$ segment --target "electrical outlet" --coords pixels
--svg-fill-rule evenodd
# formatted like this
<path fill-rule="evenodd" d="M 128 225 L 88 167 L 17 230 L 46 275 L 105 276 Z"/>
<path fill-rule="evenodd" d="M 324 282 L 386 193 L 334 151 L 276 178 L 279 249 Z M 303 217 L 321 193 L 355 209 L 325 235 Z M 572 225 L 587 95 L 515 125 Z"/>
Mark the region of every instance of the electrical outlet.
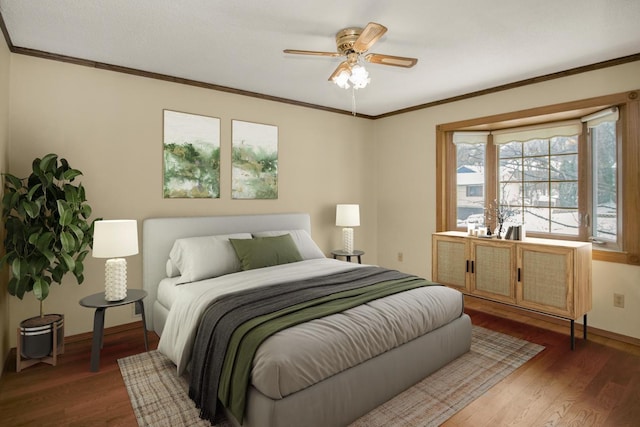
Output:
<path fill-rule="evenodd" d="M 139 308 L 137 302 L 136 304 L 132 304 L 134 308 L 133 311 L 133 315 L 136 316 L 141 316 L 141 312 Z"/>
<path fill-rule="evenodd" d="M 621 294 L 614 293 L 613 298 L 613 303 L 614 307 L 623 308 L 624 308 L 624 296 L 625 295 Z"/>
<path fill-rule="evenodd" d="M 403 252 L 398 252 L 397 255 L 397 259 L 399 262 L 403 262 Z"/>

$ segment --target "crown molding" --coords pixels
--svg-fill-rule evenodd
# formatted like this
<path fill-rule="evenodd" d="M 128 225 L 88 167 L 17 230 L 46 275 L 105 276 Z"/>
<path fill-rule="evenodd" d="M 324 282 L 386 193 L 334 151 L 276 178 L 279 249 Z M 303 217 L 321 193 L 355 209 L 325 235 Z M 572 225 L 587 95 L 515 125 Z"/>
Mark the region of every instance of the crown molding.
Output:
<path fill-rule="evenodd" d="M 30 56 L 100 69 L 171 82 L 250 97 L 334 113 L 353 116 L 352 112 L 323 106 L 239 89 L 188 79 L 126 67 L 57 54 L 29 48 L 14 46 L 0 11 L 0 27 L 10 52 Z M 460 95 L 413 106 L 373 116 L 357 113 L 355 117 L 373 120 L 389 117 L 454 102 L 525 86 L 546 81 L 615 66 L 640 60 L 640 52 L 628 56 L 600 62 L 563 71 L 543 75 Z"/>

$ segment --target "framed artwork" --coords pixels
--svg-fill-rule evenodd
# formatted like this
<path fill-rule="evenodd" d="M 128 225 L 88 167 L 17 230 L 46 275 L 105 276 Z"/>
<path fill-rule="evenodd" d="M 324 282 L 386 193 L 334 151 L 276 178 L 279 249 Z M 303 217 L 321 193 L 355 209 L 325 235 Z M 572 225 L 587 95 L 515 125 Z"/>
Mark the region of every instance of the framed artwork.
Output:
<path fill-rule="evenodd" d="M 232 199 L 277 199 L 278 195 L 278 130 L 277 126 L 247 122 L 246 121 L 232 120 Z"/>
<path fill-rule="evenodd" d="M 220 119 L 216 118 L 167 110 L 163 110 L 163 194 L 164 198 L 220 198 Z"/>

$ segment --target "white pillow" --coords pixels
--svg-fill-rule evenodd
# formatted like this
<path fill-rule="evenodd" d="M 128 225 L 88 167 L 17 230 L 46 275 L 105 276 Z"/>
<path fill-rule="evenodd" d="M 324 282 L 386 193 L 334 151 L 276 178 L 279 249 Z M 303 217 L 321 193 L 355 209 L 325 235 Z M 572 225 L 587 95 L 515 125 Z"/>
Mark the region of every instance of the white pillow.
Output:
<path fill-rule="evenodd" d="M 236 234 L 196 237 L 179 239 L 175 241 L 170 253 L 170 259 L 180 271 L 181 278 L 179 283 L 184 283 L 196 281 L 241 271 L 241 264 L 228 238 L 241 239 L 252 239 L 251 233 L 238 233 Z"/>
<path fill-rule="evenodd" d="M 307 231 L 303 229 L 298 229 L 296 230 L 290 230 L 270 231 L 256 232 L 252 233 L 254 237 L 263 237 L 278 236 L 288 234 L 290 234 L 297 247 L 300 254 L 304 260 L 321 258 L 325 258 L 324 254 L 313 240 Z"/>
<path fill-rule="evenodd" d="M 180 272 L 178 268 L 173 262 L 171 259 L 168 259 L 166 265 L 166 273 L 168 278 L 171 278 L 176 277 L 180 275 Z"/>

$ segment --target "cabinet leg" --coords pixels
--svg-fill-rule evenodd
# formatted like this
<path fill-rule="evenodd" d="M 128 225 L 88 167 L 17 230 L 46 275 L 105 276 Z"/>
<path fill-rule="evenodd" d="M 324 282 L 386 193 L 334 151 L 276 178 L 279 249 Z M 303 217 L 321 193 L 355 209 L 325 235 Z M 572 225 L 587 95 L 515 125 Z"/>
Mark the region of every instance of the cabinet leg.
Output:
<path fill-rule="evenodd" d="M 575 348 L 575 322 L 572 318 L 570 321 L 570 331 L 571 347 L 572 352 Z"/>
<path fill-rule="evenodd" d="M 586 342 L 587 338 L 587 314 L 584 314 L 583 319 L 583 338 Z"/>

